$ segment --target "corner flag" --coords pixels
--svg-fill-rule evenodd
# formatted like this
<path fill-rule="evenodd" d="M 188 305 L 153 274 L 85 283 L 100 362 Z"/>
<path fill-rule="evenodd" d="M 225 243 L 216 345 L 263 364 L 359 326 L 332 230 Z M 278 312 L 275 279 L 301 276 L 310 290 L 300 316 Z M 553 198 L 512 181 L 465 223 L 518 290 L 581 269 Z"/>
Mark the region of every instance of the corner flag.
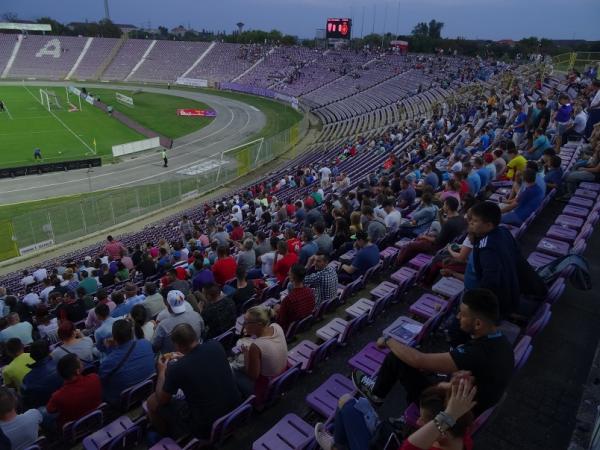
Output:
<path fill-rule="evenodd" d="M 95 137 L 93 140 L 93 144 L 95 152 L 97 152 L 97 145 Z"/>

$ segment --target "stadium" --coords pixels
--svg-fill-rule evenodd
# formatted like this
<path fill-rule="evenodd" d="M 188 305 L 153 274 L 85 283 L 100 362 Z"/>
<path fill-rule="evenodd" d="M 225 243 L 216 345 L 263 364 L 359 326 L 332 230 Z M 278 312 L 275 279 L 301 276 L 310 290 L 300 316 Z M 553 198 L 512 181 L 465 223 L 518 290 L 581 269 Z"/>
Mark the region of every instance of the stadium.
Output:
<path fill-rule="evenodd" d="M 208 14 L 200 19 L 204 28 L 119 24 L 111 19 L 111 6 L 121 20 L 140 21 L 146 12 L 104 2 L 104 15 L 92 8 L 93 22 L 68 7 L 51 18 L 40 16 L 44 10 L 13 3 L 19 14 L 0 10 L 0 256 L 0 449 L 251 449 L 255 450 L 600 449 L 599 319 L 595 281 L 600 275 L 598 222 L 600 218 L 600 44 L 593 40 L 534 38 L 492 40 L 441 36 L 446 24 L 435 20 L 407 25 L 401 3 L 344 7 L 329 19 L 330 7 L 298 0 L 297 23 L 285 28 L 290 34 L 308 18 L 319 26 L 296 36 L 237 23 L 233 32 L 217 31 L 223 18 Z M 185 12 L 148 0 L 148 13 L 168 21 L 188 21 Z M 258 4 L 239 10 L 250 17 L 267 6 Z M 286 27 L 273 12 L 268 28 Z"/>

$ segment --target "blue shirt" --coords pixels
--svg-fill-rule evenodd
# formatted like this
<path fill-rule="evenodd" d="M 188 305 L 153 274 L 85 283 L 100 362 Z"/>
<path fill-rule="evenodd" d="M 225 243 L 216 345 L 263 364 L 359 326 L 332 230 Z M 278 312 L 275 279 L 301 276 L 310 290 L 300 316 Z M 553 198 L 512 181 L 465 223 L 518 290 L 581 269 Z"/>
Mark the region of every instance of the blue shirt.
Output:
<path fill-rule="evenodd" d="M 562 166 L 558 168 L 552 169 L 547 172 L 544 178 L 545 183 L 547 184 L 551 183 L 557 185 L 561 183 L 563 175 L 563 171 Z"/>
<path fill-rule="evenodd" d="M 470 193 L 473 195 L 477 195 L 481 189 L 481 179 L 478 173 L 474 171 L 471 171 L 468 176 L 467 178 L 467 182 L 469 186 Z"/>
<path fill-rule="evenodd" d="M 101 379 L 104 400 L 114 405 L 119 402 L 121 390 L 122 391 L 150 377 L 155 371 L 154 353 L 150 342 L 143 339 L 142 340 L 130 341 L 117 347 L 102 360 L 99 370 L 99 375 Z M 126 362 L 114 373 L 109 378 L 108 376 L 124 358 L 131 346 L 135 341 L 135 346 L 127 358 Z"/>
<path fill-rule="evenodd" d="M 552 148 L 551 144 L 546 136 L 546 135 L 543 134 L 537 138 L 533 141 L 533 148 L 537 151 L 543 151 L 547 149 Z"/>
<path fill-rule="evenodd" d="M 305 265 L 310 257 L 314 255 L 318 252 L 318 247 L 317 243 L 311 240 L 310 242 L 303 243 L 299 255 L 299 264 Z"/>
<path fill-rule="evenodd" d="M 524 112 L 520 112 L 515 119 L 514 124 L 513 122 L 514 132 L 520 133 L 524 133 L 525 131 L 525 124 L 527 117 L 527 116 Z"/>
<path fill-rule="evenodd" d="M 545 179 L 543 172 L 537 172 L 536 174 L 536 178 L 535 182 L 541 189 L 544 194 L 546 193 L 546 183 L 544 177 Z"/>
<path fill-rule="evenodd" d="M 432 172 L 431 172 L 425 176 L 424 180 L 424 184 L 429 185 L 434 189 L 434 190 L 438 188 L 439 183 L 439 179 L 436 173 Z"/>
<path fill-rule="evenodd" d="M 526 187 L 519 196 L 517 200 L 518 204 L 514 211 L 517 216 L 523 221 L 527 219 L 531 213 L 535 211 L 539 207 L 543 200 L 544 194 L 541 188 L 536 184 Z"/>
<path fill-rule="evenodd" d="M 112 337 L 112 328 L 113 324 L 117 319 L 109 316 L 99 327 L 95 330 L 94 335 L 96 346 L 100 352 L 105 353 L 109 351 L 104 344 L 104 340 L 107 338 Z"/>
<path fill-rule="evenodd" d="M 145 299 L 145 295 L 138 295 L 127 299 L 121 304 L 116 307 L 111 313 L 111 317 L 115 318 L 124 316 L 130 313 L 133 308 L 136 304 L 141 303 Z"/>
<path fill-rule="evenodd" d="M 482 151 L 483 150 L 487 149 L 490 143 L 490 136 L 486 134 L 485 134 L 481 136 L 480 135 L 479 147 Z"/>
<path fill-rule="evenodd" d="M 31 370 L 23 379 L 21 390 L 22 397 L 25 409 L 35 408 L 46 406 L 52 394 L 63 385 L 63 380 L 57 372 L 56 363 L 49 355 L 46 359 L 30 364 Z"/>
<path fill-rule="evenodd" d="M 374 266 L 379 262 L 380 258 L 380 253 L 378 248 L 375 244 L 371 244 L 364 247 L 358 251 L 356 255 L 352 261 L 351 266 L 357 269 L 355 273 L 356 276 L 364 274 L 367 270 Z"/>
<path fill-rule="evenodd" d="M 480 178 L 481 187 L 483 188 L 487 186 L 491 180 L 491 174 L 488 168 L 486 167 L 482 167 L 476 171 Z"/>

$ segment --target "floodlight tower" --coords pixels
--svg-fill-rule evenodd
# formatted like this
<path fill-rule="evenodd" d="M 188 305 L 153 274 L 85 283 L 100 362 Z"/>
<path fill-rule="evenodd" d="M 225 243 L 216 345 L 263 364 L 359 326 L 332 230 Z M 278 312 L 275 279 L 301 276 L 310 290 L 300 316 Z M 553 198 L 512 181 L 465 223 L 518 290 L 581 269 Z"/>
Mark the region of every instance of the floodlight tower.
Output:
<path fill-rule="evenodd" d="M 109 0 L 104 0 L 104 1 L 105 19 L 110 20 L 109 6 L 108 1 Z"/>
<path fill-rule="evenodd" d="M 243 32 L 243 28 L 245 24 L 241 22 L 239 22 L 236 25 L 238 28 L 239 35 L 240 34 Z"/>

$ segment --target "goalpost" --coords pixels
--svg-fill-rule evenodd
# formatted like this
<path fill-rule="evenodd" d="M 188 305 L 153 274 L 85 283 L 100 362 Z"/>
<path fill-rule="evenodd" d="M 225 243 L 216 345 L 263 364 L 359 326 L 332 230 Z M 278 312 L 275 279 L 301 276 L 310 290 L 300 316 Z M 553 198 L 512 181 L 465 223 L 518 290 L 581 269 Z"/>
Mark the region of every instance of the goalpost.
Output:
<path fill-rule="evenodd" d="M 69 106 L 69 112 L 73 112 L 82 111 L 81 91 L 73 86 L 66 86 L 65 89 L 67 103 Z M 76 106 L 71 100 L 70 94 L 73 94 L 78 100 L 79 106 L 78 110 Z"/>
<path fill-rule="evenodd" d="M 50 111 L 54 109 L 62 109 L 62 107 L 59 99 L 55 92 L 49 90 L 41 89 L 39 90 L 40 96 L 40 102 L 42 106 Z"/>

